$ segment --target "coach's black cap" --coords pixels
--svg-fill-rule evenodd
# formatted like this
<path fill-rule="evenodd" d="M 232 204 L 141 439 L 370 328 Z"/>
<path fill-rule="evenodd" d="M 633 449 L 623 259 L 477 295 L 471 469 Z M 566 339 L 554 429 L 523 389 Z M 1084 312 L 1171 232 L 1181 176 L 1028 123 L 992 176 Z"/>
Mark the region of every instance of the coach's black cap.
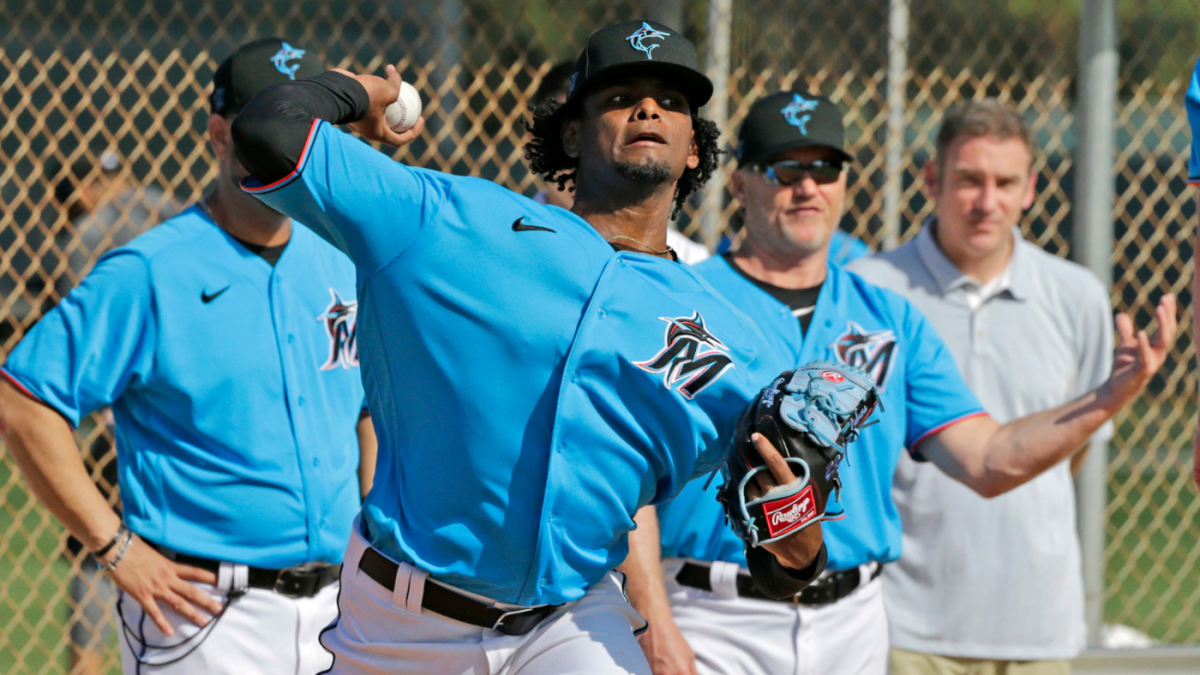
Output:
<path fill-rule="evenodd" d="M 845 135 L 841 112 L 836 105 L 826 97 L 793 91 L 785 91 L 762 98 L 752 106 L 739 131 L 737 157 L 740 166 L 746 167 L 763 162 L 782 152 L 796 148 L 810 146 L 828 147 L 836 150 L 846 162 L 854 159 L 845 150 Z"/>
<path fill-rule="evenodd" d="M 213 113 L 229 116 L 238 113 L 258 91 L 278 82 L 315 76 L 325 71 L 320 59 L 309 50 L 298 48 L 279 38 L 267 38 L 245 44 L 238 49 L 219 66 L 213 77 L 213 91 L 210 96 L 210 108 Z"/>
<path fill-rule="evenodd" d="M 569 86 L 567 103 L 575 101 L 587 90 L 600 82 L 610 82 L 612 78 L 640 74 L 654 74 L 660 76 L 687 96 L 690 107 L 696 109 L 708 102 L 713 92 L 713 84 L 699 69 L 695 45 L 678 31 L 659 23 L 639 20 L 613 24 L 591 34 L 584 49 L 576 62 Z"/>

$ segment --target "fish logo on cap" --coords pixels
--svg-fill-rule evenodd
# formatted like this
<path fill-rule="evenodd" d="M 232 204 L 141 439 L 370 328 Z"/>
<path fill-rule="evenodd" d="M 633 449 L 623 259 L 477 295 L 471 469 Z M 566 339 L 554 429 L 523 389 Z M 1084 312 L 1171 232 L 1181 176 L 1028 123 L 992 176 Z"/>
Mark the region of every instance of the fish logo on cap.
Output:
<path fill-rule="evenodd" d="M 652 44 L 648 45 L 644 42 L 649 39 L 664 39 L 671 35 L 665 32 L 654 30 L 647 22 L 643 22 L 642 27 L 634 33 L 626 38 L 630 43 L 632 47 L 645 53 L 648 59 L 652 59 L 652 51 L 660 45 Z"/>
<path fill-rule="evenodd" d="M 805 98 L 799 94 L 794 94 L 793 100 L 786 106 L 781 111 L 787 122 L 791 125 L 796 127 L 803 135 L 807 136 L 806 124 L 812 119 L 812 114 L 805 114 L 815 110 L 821 101 L 814 99 L 810 100 Z"/>
<path fill-rule="evenodd" d="M 307 51 L 294 48 L 286 42 L 283 42 L 280 49 L 275 55 L 271 57 L 271 61 L 278 71 L 286 75 L 293 80 L 295 79 L 294 74 L 299 67 L 299 63 L 288 64 L 287 62 L 294 59 L 301 60 Z"/>

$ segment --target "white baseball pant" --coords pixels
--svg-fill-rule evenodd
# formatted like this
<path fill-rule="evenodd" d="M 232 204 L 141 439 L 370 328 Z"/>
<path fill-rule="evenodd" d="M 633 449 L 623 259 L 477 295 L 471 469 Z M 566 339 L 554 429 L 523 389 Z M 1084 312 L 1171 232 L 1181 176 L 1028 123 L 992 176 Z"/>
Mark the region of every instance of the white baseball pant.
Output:
<path fill-rule="evenodd" d="M 400 563 L 393 592 L 358 570 L 360 560 L 367 546 L 356 521 L 344 560 L 337 623 L 321 634 L 321 643 L 335 654 L 331 675 L 391 675 L 399 672 L 408 675 L 650 675 L 650 670 L 633 632 L 645 626 L 645 621 L 632 609 L 623 593 L 621 574 L 610 573 L 581 599 L 560 607 L 524 636 L 510 636 L 440 616 L 419 607 L 426 575 L 411 565 Z"/>
<path fill-rule="evenodd" d="M 222 616 L 201 629 L 163 604 L 159 606 L 176 632 L 170 639 L 163 635 L 134 599 L 122 592 L 118 594 L 117 621 L 124 675 L 246 675 L 314 675 L 328 668 L 333 659 L 318 643 L 318 634 L 336 618 L 337 582 L 324 588 L 312 598 L 291 598 L 268 590 L 251 588 L 230 603 Z M 230 589 L 246 587 L 247 569 L 244 565 L 222 564 L 217 586 L 193 583 L 220 602 L 225 602 Z"/>
<path fill-rule="evenodd" d="M 888 630 L 880 577 L 869 581 L 869 571 L 865 569 L 859 588 L 837 602 L 817 607 L 744 598 L 737 596 L 736 574 L 748 572 L 733 563 L 713 562 L 710 576 L 713 592 L 679 585 L 674 579 L 685 561 L 669 557 L 663 561 L 664 581 L 672 606 L 674 620 L 696 654 L 697 671 L 701 675 L 881 675 L 887 674 L 889 653 Z"/>

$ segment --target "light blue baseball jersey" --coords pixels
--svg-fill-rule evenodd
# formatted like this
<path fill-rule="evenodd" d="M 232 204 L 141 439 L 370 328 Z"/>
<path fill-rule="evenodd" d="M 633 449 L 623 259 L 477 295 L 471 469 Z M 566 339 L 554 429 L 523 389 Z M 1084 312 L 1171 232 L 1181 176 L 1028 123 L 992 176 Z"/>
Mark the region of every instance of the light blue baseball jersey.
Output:
<path fill-rule="evenodd" d="M 871 248 L 863 241 L 837 228 L 831 238 L 828 256 L 830 262 L 839 265 L 844 265 L 854 260 L 865 257 L 871 254 Z"/>
<path fill-rule="evenodd" d="M 340 562 L 359 503 L 357 423 L 365 402 L 356 355 L 354 268 L 346 257 L 301 225 L 294 225 L 290 242 L 274 267 L 235 240 L 194 206 L 103 257 L 84 281 L 22 338 L 1 371 L 23 390 L 57 410 L 71 423 L 107 404 L 113 411 L 124 522 L 142 537 L 181 553 L 269 568 L 280 568 L 312 561 Z"/>
<path fill-rule="evenodd" d="M 737 418 L 750 399 L 777 374 L 762 367 L 779 362 L 758 329 L 687 266 L 647 255 L 618 252 L 587 222 L 566 210 L 540 204 L 487 181 L 403 166 L 323 121 L 315 121 L 296 171 L 269 186 L 244 186 L 266 203 L 305 222 L 349 254 L 357 266 L 360 283 L 360 342 L 364 381 L 380 444 L 375 484 L 363 507 L 365 535 L 385 555 L 415 564 L 442 581 L 497 600 L 525 605 L 573 601 L 625 558 L 633 514 L 645 504 L 669 499 L 694 477 L 710 472 L 722 459 Z"/>
<path fill-rule="evenodd" d="M 1185 103 L 1192 134 L 1188 178 L 1190 184 L 1200 185 L 1200 60 L 1198 60 L 1185 98 Z"/>
<path fill-rule="evenodd" d="M 864 429 L 859 440 L 852 444 L 839 472 L 843 484 L 839 503 L 831 503 L 826 513 L 844 510 L 844 518 L 825 523 L 824 534 L 831 570 L 849 569 L 869 561 L 889 562 L 901 553 L 901 523 L 891 496 L 892 481 L 902 449 L 916 447 L 922 439 L 960 420 L 985 413 L 976 398 L 963 381 L 950 352 L 920 312 L 900 295 L 873 285 L 831 263 L 806 336 L 801 334 L 799 322 L 787 307 L 733 269 L 725 257 L 715 257 L 695 266 L 695 270 L 755 321 L 773 343 L 780 360 L 773 370 L 783 371 L 820 358 L 854 365 L 870 373 L 880 386 L 883 410 L 874 414 L 879 423 Z M 746 564 L 741 542 L 724 523 L 724 513 L 713 497 L 720 479 L 704 490 L 704 479 L 691 482 L 676 499 L 658 507 L 663 556 Z"/>

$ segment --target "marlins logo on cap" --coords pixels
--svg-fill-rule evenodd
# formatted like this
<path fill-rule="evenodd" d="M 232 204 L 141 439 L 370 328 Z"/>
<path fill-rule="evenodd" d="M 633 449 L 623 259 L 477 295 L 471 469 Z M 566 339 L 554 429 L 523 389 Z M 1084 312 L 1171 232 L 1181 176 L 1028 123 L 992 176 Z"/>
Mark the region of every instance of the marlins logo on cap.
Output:
<path fill-rule="evenodd" d="M 649 39 L 657 39 L 662 40 L 670 36 L 670 33 L 656 30 L 651 27 L 648 22 L 643 22 L 641 28 L 626 38 L 630 43 L 632 47 L 645 53 L 648 59 L 653 59 L 652 53 L 655 48 L 660 46 L 657 44 L 646 44 L 645 41 Z"/>
<path fill-rule="evenodd" d="M 806 99 L 802 95 L 797 93 L 791 102 L 780 111 L 788 123 L 797 128 L 801 134 L 808 135 L 806 126 L 813 115 L 807 114 L 816 109 L 820 102 L 818 99 Z"/>
<path fill-rule="evenodd" d="M 685 96 L 693 112 L 709 101 L 712 94 L 712 82 L 700 71 L 695 45 L 679 31 L 659 23 L 641 19 L 609 25 L 592 33 L 575 64 L 566 104 L 573 107 L 583 94 L 598 85 L 607 85 L 644 76 L 655 77 Z"/>
<path fill-rule="evenodd" d="M 300 63 L 288 64 L 289 60 L 301 60 L 306 52 L 305 50 L 293 48 L 289 43 L 283 42 L 280 49 L 275 55 L 271 57 L 271 61 L 277 70 L 281 73 L 288 76 L 290 80 L 295 80 L 295 72 L 299 67 Z"/>

